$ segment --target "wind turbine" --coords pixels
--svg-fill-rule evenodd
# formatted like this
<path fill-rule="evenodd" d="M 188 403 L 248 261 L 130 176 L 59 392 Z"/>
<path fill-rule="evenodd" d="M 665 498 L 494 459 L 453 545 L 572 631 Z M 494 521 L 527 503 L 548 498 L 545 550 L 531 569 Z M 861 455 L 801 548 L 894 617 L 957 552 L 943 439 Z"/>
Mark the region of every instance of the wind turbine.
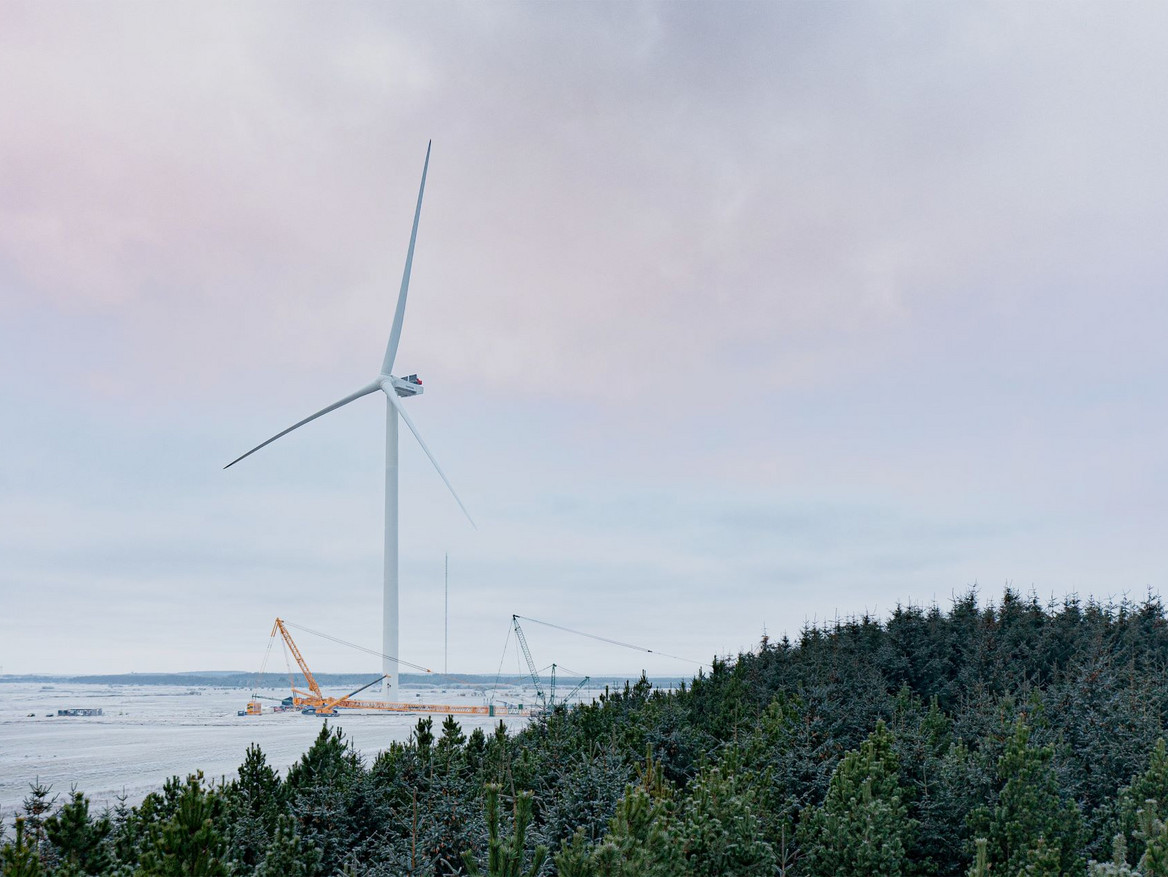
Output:
<path fill-rule="evenodd" d="M 428 144 L 402 280 L 393 323 L 378 377 L 368 384 L 273 436 L 225 466 L 229 468 L 269 444 L 298 428 L 357 399 L 381 390 L 387 398 L 383 598 L 383 699 L 390 701 L 399 701 L 399 681 L 396 663 L 399 652 L 398 546 L 398 417 L 406 424 L 473 527 L 474 521 L 403 406 L 401 399 L 420 395 L 423 391 L 421 380 L 415 374 L 397 378 L 392 372 L 402 328 L 430 152 Z"/>

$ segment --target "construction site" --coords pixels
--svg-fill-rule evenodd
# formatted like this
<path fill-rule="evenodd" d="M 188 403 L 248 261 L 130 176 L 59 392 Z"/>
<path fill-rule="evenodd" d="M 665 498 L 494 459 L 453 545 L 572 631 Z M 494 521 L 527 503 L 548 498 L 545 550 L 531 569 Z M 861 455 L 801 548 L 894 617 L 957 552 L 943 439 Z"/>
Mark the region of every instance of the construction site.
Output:
<path fill-rule="evenodd" d="M 533 657 L 518 616 L 513 614 L 494 686 L 485 687 L 481 680 L 441 674 L 447 682 L 460 683 L 480 693 L 483 704 L 449 704 L 357 698 L 360 694 L 382 683 L 386 676 L 380 675 L 344 695 L 331 697 L 324 694 L 313 672 L 291 633 L 290 627 L 370 655 L 386 659 L 381 653 L 318 631 L 276 617 L 256 680 L 263 679 L 278 641 L 283 654 L 290 694 L 282 699 L 259 695 L 256 684 L 245 708 L 237 713 L 241 716 L 257 716 L 269 712 L 297 712 L 304 715 L 333 716 L 342 710 L 421 714 L 468 715 L 495 717 L 530 717 L 546 713 L 561 705 L 572 703 L 589 682 L 591 677 L 572 674 L 565 678 L 556 663 L 539 670 Z M 527 677 L 534 699 L 527 702 L 505 699 L 501 694 L 499 685 L 512 634 L 527 668 Z M 434 674 L 431 669 L 388 656 L 393 662 L 424 674 Z M 572 685 L 566 694 L 557 694 L 557 674 L 561 683 L 568 682 Z M 272 705 L 265 707 L 263 701 L 269 701 Z"/>

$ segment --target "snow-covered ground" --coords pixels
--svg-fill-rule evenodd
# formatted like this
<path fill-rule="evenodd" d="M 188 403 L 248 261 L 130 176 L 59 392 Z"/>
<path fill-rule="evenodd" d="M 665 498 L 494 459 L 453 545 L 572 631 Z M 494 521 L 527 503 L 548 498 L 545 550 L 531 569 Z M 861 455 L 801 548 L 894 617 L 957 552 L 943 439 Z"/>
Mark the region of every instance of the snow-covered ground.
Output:
<path fill-rule="evenodd" d="M 133 804 L 173 775 L 186 775 L 200 768 L 208 778 L 233 777 L 249 743 L 259 744 L 273 765 L 283 771 L 303 753 L 319 732 L 323 719 L 292 712 L 238 717 L 250 693 L 244 690 L 200 687 L 13 683 L 0 684 L 0 813 L 7 822 L 36 779 L 53 786 L 53 792 L 67 794 L 72 784 L 88 795 L 95 808 L 116 804 L 116 796 L 124 792 Z M 394 741 L 406 741 L 420 716 L 382 713 L 347 713 L 328 721 L 341 727 L 367 760 Z M 475 691 L 432 689 L 402 689 L 406 699 L 432 703 L 481 705 L 484 697 Z M 457 716 L 465 734 L 477 726 L 489 731 L 500 720 L 484 716 Z M 101 707 L 102 717 L 56 717 L 57 709 Z M 531 703 L 531 695 L 515 691 L 497 693 L 506 701 Z M 517 730 L 527 719 L 507 718 L 508 729 Z M 260 691 L 277 699 L 288 694 L 286 689 Z M 445 718 L 434 716 L 436 727 Z M 580 692 L 589 699 L 594 692 Z M 343 690 L 324 694 L 343 695 Z"/>

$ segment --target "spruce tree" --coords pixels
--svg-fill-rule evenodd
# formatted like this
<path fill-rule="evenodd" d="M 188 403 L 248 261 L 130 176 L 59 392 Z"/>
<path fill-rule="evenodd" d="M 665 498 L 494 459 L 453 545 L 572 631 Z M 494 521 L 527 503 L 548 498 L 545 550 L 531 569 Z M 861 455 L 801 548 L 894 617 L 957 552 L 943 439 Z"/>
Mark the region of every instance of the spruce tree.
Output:
<path fill-rule="evenodd" d="M 364 771 L 360 756 L 339 728 L 331 728 L 325 723 L 313 744 L 300 760 L 291 767 L 283 784 L 288 806 L 298 819 L 300 836 L 320 848 L 326 862 L 341 862 L 352 848 L 376 829 L 370 819 L 375 813 L 364 793 L 366 789 Z"/>
<path fill-rule="evenodd" d="M 255 877 L 316 877 L 322 858 L 320 851 L 302 839 L 296 832 L 296 821 L 289 816 L 280 816 L 276 822 L 272 839 L 255 873 Z"/>
<path fill-rule="evenodd" d="M 253 743 L 246 750 L 245 758 L 238 770 L 238 777 L 226 789 L 232 851 L 235 859 L 247 868 L 254 868 L 263 859 L 275 832 L 276 824 L 282 810 L 283 790 L 279 775 L 267 762 L 266 757 L 259 746 Z"/>
<path fill-rule="evenodd" d="M 41 783 L 38 776 L 34 783 L 29 784 L 30 792 L 23 800 L 22 807 L 25 823 L 24 828 L 27 842 L 38 854 L 42 852 L 45 839 L 44 824 L 56 802 L 57 796 L 51 794 L 52 786 Z"/>

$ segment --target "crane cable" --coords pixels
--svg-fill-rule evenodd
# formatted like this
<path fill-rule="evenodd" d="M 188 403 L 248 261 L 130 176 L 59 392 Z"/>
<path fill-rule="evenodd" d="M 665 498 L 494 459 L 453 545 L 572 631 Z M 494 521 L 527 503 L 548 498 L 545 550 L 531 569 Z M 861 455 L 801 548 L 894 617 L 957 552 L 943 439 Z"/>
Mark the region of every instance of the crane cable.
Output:
<path fill-rule="evenodd" d="M 286 642 L 281 638 L 282 651 L 285 662 L 288 679 L 290 688 L 294 690 L 296 686 L 295 674 L 292 669 L 291 662 L 291 658 L 289 654 Z M 273 634 L 273 641 L 275 634 Z"/>
<path fill-rule="evenodd" d="M 389 656 L 371 649 L 341 639 L 291 622 L 284 619 L 284 625 L 299 630 L 366 653 L 375 656 L 392 661 L 398 665 L 405 666 L 429 674 L 434 672 L 430 669 L 395 657 Z"/>
<path fill-rule="evenodd" d="M 617 646 L 647 653 L 654 654 L 703 667 L 705 663 L 636 645 L 572 629 L 548 622 L 525 616 L 518 615 L 516 617 L 548 627 L 600 641 Z"/>
<path fill-rule="evenodd" d="M 270 657 L 275 638 L 270 637 L 266 651 L 258 673 L 254 675 L 251 681 L 251 688 L 253 692 L 257 691 L 262 683 Z"/>
<path fill-rule="evenodd" d="M 269 642 L 258 674 L 261 678 L 265 674 L 267 666 L 269 662 L 274 642 L 274 637 L 269 637 Z"/>
<path fill-rule="evenodd" d="M 490 692 L 490 700 L 493 701 L 496 692 L 498 688 L 502 672 L 502 667 L 506 657 L 507 650 L 512 632 L 512 626 L 508 624 L 507 635 L 504 646 L 494 684 Z"/>

